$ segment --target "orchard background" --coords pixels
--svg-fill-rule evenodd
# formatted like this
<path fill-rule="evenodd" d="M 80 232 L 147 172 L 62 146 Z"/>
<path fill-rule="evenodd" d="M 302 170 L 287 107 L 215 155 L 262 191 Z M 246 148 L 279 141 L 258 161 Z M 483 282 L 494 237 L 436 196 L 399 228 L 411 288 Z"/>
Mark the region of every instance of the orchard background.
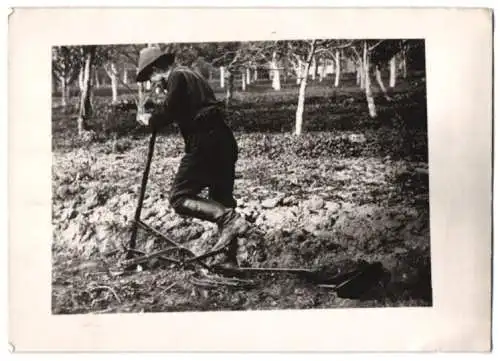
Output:
<path fill-rule="evenodd" d="M 276 309 L 349 307 L 432 306 L 429 207 L 425 52 L 425 41 L 396 39 L 330 40 L 286 40 L 288 41 L 176 44 L 135 44 L 53 47 L 52 72 L 53 216 L 53 313 Z M 147 45 L 177 52 L 177 62 L 196 69 L 209 80 L 219 99 L 225 102 L 229 124 L 235 133 L 240 149 L 235 190 L 239 210 L 252 224 L 253 230 L 239 256 L 242 265 L 266 267 L 310 267 L 328 264 L 349 265 L 361 261 L 380 262 L 388 275 L 357 299 L 341 298 L 334 292 L 292 278 L 264 280 L 261 288 L 250 290 L 225 288 L 201 289 L 189 282 L 190 271 L 152 262 L 150 267 L 134 275 L 115 277 L 108 272 L 114 260 L 102 254 L 121 247 L 128 239 L 147 151 L 149 132 L 135 122 L 137 103 L 147 97 L 156 102 L 155 85 L 134 83 L 139 51 Z M 168 191 L 183 150 L 183 143 L 174 125 L 163 130 L 157 141 L 143 212 L 143 220 L 197 253 L 206 251 L 215 243 L 216 227 L 207 222 L 183 218 L 175 214 L 168 204 Z M 166 246 L 145 234 L 140 234 L 139 246 L 147 253 Z"/>

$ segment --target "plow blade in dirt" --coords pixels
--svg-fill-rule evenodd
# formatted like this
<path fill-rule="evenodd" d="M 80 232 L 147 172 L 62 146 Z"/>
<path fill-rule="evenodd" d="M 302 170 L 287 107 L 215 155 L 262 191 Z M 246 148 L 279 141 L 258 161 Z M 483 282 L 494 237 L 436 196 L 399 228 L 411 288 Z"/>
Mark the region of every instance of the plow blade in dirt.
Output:
<path fill-rule="evenodd" d="M 150 254 L 146 254 L 139 250 L 128 249 L 129 254 L 135 254 L 136 257 L 126 259 L 121 265 L 127 269 L 143 264 L 155 258 L 182 267 L 195 263 L 201 266 L 205 271 L 204 275 L 198 278 L 192 277 L 192 283 L 197 286 L 206 287 L 228 286 L 233 287 L 254 287 L 258 284 L 255 279 L 261 275 L 289 275 L 337 292 L 338 296 L 350 298 L 356 297 L 372 285 L 383 279 L 385 271 L 380 263 L 359 262 L 351 266 L 328 265 L 314 268 L 254 267 L 229 267 L 205 264 L 203 260 L 224 252 L 226 246 L 197 256 L 190 250 L 182 246 L 157 230 L 139 220 L 135 225 L 167 243 L 169 247 Z M 167 256 L 176 250 L 185 256 L 178 259 Z"/>
<path fill-rule="evenodd" d="M 214 270 L 228 276 L 235 276 L 243 278 L 266 274 L 287 274 L 295 276 L 322 287 L 336 291 L 339 296 L 349 298 L 356 298 L 385 277 L 386 273 L 381 263 L 371 263 L 363 262 L 353 269 L 333 273 L 328 271 L 328 267 L 324 266 L 316 269 L 294 268 L 256 268 L 248 267 L 236 268 L 218 266 L 214 266 Z"/>

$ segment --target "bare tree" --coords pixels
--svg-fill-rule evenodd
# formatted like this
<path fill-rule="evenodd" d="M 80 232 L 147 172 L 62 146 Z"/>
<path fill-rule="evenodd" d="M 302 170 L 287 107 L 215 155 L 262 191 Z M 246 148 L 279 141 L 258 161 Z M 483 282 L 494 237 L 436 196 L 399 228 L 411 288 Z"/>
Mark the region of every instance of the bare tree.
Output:
<path fill-rule="evenodd" d="M 398 52 L 400 41 L 396 40 L 365 40 L 356 42 L 349 48 L 352 59 L 357 65 L 359 81 L 361 88 L 364 89 L 370 117 L 377 118 L 377 109 L 372 89 L 371 76 L 372 70 L 374 71 L 378 85 L 387 100 L 391 99 L 383 82 L 380 69 L 381 65 L 388 62 Z"/>
<path fill-rule="evenodd" d="M 127 45 L 116 46 L 116 51 L 122 62 L 126 64 L 126 63 L 131 64 L 135 67 L 137 67 L 140 53 L 140 50 L 147 46 L 144 44 L 131 44 Z M 138 108 L 138 111 L 142 111 L 145 109 L 141 109 L 141 104 L 142 106 L 146 103 L 147 97 L 143 83 L 137 83 L 137 97 L 135 98 L 135 102 Z"/>
<path fill-rule="evenodd" d="M 227 77 L 226 75 L 227 81 L 226 94 L 225 101 L 226 107 L 228 107 L 233 97 L 234 91 L 234 76 L 233 72 L 228 70 L 227 73 Z"/>
<path fill-rule="evenodd" d="M 52 76 L 56 79 L 59 84 L 61 95 L 61 105 L 64 106 L 68 105 L 69 95 L 69 85 L 74 81 L 78 74 L 80 68 L 81 58 L 78 47 L 74 46 L 57 46 L 52 48 Z"/>
<path fill-rule="evenodd" d="M 396 62 L 396 55 L 395 55 L 391 57 L 389 65 L 390 71 L 390 77 L 389 86 L 392 88 L 394 88 L 396 84 L 397 75 Z"/>
<path fill-rule="evenodd" d="M 377 117 L 377 109 L 373 95 L 370 76 L 370 50 L 371 50 L 368 46 L 368 42 L 366 39 L 363 43 L 363 68 L 365 83 L 365 88 L 366 100 L 368 104 L 368 110 L 370 117 L 375 118 Z"/>
<path fill-rule="evenodd" d="M 224 88 L 225 84 L 225 68 L 222 66 L 220 66 L 220 87 L 223 88 Z"/>
<path fill-rule="evenodd" d="M 307 41 L 309 47 L 305 61 L 303 72 L 301 72 L 300 86 L 299 89 L 298 103 L 296 112 L 295 129 L 295 135 L 300 136 L 303 130 L 303 115 L 306 89 L 309 69 L 313 58 L 315 53 L 317 40 Z"/>
<path fill-rule="evenodd" d="M 280 73 L 277 54 L 277 51 L 273 51 L 272 59 L 270 65 L 271 71 L 272 77 L 271 75 L 272 81 L 272 86 L 274 90 L 281 90 Z"/>
<path fill-rule="evenodd" d="M 97 66 L 96 66 L 94 70 L 95 88 L 100 88 L 101 84 L 99 76 L 99 74 Z"/>
<path fill-rule="evenodd" d="M 84 78 L 84 68 L 83 64 L 80 68 L 78 79 L 79 89 L 81 94 L 84 90 L 85 85 Z M 83 53 L 82 55 L 82 59 L 84 57 Z"/>
<path fill-rule="evenodd" d="M 322 57 L 321 60 L 321 64 L 319 72 L 319 81 L 322 82 L 326 75 L 326 61 L 324 57 Z"/>
<path fill-rule="evenodd" d="M 313 80 L 317 79 L 316 78 L 317 69 L 318 65 L 316 61 L 316 56 L 313 56 L 311 66 L 311 71 L 312 69 L 311 75 L 311 79 Z"/>
<path fill-rule="evenodd" d="M 334 86 L 338 87 L 340 83 L 340 79 L 342 71 L 341 66 L 341 52 L 345 49 L 350 47 L 354 42 L 350 40 L 320 40 L 317 47 L 316 53 L 324 57 L 324 67 L 323 71 L 326 71 L 326 60 L 333 61 L 335 68 L 335 79 Z M 322 76 L 324 77 L 324 72 Z"/>
<path fill-rule="evenodd" d="M 241 73 L 241 89 L 243 92 L 246 91 L 246 84 L 247 86 L 246 75 L 245 70 L 242 70 Z"/>
<path fill-rule="evenodd" d="M 114 61 L 110 59 L 111 60 L 109 60 L 105 62 L 103 67 L 111 82 L 112 96 L 112 103 L 116 103 L 118 99 L 118 82 L 119 76 L 117 68 L 115 61 Z"/>
<path fill-rule="evenodd" d="M 247 84 L 251 84 L 252 83 L 252 79 L 251 75 L 250 70 L 251 65 L 250 65 L 248 66 L 247 66 L 245 70 L 246 80 Z"/>
<path fill-rule="evenodd" d="M 128 70 L 126 66 L 125 66 L 123 70 L 123 82 L 124 84 L 128 84 Z"/>
<path fill-rule="evenodd" d="M 81 96 L 79 113 L 77 121 L 78 129 L 78 134 L 81 135 L 87 128 L 87 122 L 90 117 L 92 112 L 91 99 L 91 86 L 93 63 L 95 58 L 96 50 L 96 46 L 84 46 L 83 49 L 84 58 L 83 79 L 84 87 Z"/>
<path fill-rule="evenodd" d="M 407 51 L 405 47 L 401 55 L 401 66 L 403 74 L 403 78 L 406 79 L 407 77 Z"/>
<path fill-rule="evenodd" d="M 337 49 L 335 49 L 335 81 L 334 86 L 337 87 L 339 86 L 341 70 L 340 65 L 340 51 L 337 47 Z"/>

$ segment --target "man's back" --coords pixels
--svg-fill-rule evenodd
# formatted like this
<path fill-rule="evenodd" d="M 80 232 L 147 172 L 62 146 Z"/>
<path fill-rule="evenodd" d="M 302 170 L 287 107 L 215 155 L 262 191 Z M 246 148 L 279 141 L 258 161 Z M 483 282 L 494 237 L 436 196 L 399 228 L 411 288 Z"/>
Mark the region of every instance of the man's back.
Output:
<path fill-rule="evenodd" d="M 182 76 L 185 80 L 185 91 L 184 98 L 186 110 L 190 113 L 185 116 L 191 117 L 195 115 L 200 109 L 206 106 L 212 105 L 218 103 L 214 92 L 207 80 L 198 72 L 184 66 L 179 66 L 172 69 L 171 77 Z"/>

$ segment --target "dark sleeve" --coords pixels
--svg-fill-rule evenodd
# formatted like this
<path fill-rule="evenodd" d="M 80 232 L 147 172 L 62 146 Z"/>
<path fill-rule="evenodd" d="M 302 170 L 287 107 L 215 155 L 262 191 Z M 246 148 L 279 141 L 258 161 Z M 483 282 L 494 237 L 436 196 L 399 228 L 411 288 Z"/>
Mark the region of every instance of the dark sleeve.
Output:
<path fill-rule="evenodd" d="M 173 122 L 178 116 L 183 107 L 183 102 L 185 101 L 187 93 L 186 80 L 184 76 L 181 72 L 172 72 L 167 81 L 166 86 L 166 97 L 162 105 L 153 111 L 150 121 L 151 126 L 157 128 L 161 128 Z"/>

